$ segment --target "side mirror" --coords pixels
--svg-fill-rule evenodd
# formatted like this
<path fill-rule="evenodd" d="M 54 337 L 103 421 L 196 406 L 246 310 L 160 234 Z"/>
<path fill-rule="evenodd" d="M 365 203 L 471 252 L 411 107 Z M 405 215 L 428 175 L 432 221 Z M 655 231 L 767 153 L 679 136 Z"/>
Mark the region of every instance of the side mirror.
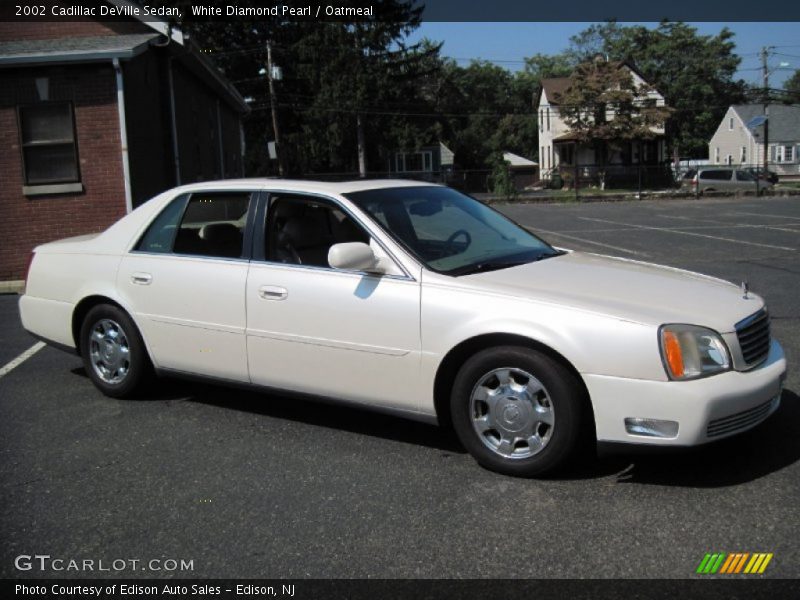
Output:
<path fill-rule="evenodd" d="M 328 261 L 330 266 L 337 269 L 351 270 L 379 274 L 385 272 L 385 270 L 369 245 L 362 242 L 337 243 L 329 249 L 328 256 Z"/>

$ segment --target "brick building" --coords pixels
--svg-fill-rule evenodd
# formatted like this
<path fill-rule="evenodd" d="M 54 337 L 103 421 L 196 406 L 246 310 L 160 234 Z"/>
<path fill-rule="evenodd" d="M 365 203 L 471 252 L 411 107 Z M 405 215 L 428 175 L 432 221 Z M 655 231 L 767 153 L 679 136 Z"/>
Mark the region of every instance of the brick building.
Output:
<path fill-rule="evenodd" d="M 248 109 L 240 95 L 180 32 L 159 21 L 145 22 L 132 18 L 125 21 L 105 22 L 91 19 L 67 22 L 0 22 L 0 239 L 0 281 L 23 279 L 31 251 L 36 245 L 56 239 L 103 230 L 121 216 L 161 191 L 182 183 L 243 176 L 241 119 Z"/>

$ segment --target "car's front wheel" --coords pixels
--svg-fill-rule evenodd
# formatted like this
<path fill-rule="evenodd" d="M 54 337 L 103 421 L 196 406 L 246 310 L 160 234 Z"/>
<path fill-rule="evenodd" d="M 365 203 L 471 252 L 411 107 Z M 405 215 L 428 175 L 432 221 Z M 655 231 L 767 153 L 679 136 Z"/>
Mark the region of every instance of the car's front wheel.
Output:
<path fill-rule="evenodd" d="M 140 390 L 151 377 L 152 367 L 143 342 L 138 330 L 130 317 L 119 307 L 107 303 L 92 307 L 84 319 L 81 331 L 81 353 L 86 371 L 96 387 L 108 396 L 118 398 L 130 397 Z"/>
<path fill-rule="evenodd" d="M 451 412 L 454 428 L 463 445 L 483 467 L 506 474 L 527 477 L 543 475 L 560 467 L 570 458 L 581 442 L 585 392 L 573 373 L 559 362 L 540 352 L 524 347 L 500 347 L 481 351 L 466 361 L 458 373 L 451 394 Z"/>

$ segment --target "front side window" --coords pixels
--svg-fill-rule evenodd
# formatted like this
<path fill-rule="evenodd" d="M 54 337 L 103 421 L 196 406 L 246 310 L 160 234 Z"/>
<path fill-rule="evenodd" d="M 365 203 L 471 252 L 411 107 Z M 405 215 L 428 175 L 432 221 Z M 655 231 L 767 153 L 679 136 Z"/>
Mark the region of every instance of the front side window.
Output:
<path fill-rule="evenodd" d="M 329 268 L 328 255 L 331 246 L 338 243 L 355 242 L 370 243 L 370 235 L 349 216 L 336 206 L 326 201 L 312 197 L 286 194 L 287 195 L 271 195 L 269 209 L 267 213 L 265 257 L 269 262 Z"/>
<path fill-rule="evenodd" d="M 492 209 L 474 199 L 449 188 L 434 186 L 421 186 L 370 190 L 346 195 L 422 263 L 432 270 L 451 275 L 459 275 L 502 268 L 534 261 L 561 254 L 546 243 Z"/>
<path fill-rule="evenodd" d="M 244 234 L 251 194 L 247 192 L 233 192 L 231 193 L 196 193 L 178 198 L 168 205 L 150 225 L 136 247 L 136 251 L 156 253 L 171 253 L 219 258 L 242 258 Z"/>
<path fill-rule="evenodd" d="M 75 133 L 72 103 L 66 102 L 47 102 L 19 107 L 18 116 L 25 185 L 42 185 L 79 182 L 78 153 Z"/>

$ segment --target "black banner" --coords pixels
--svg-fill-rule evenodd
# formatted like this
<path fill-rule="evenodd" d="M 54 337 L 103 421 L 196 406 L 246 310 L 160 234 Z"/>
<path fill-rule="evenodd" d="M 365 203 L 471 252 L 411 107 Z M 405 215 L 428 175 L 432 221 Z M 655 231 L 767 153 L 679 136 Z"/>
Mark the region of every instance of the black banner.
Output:
<path fill-rule="evenodd" d="M 418 600 L 449 598 L 463 600 L 500 598 L 504 600 L 566 598 L 570 600 L 636 599 L 673 599 L 677 597 L 727 600 L 764 598 L 786 600 L 800 598 L 800 583 L 796 580 L 766 580 L 741 577 L 736 579 L 652 580 L 396 580 L 144 580 L 3 580 L 1 598 L 122 598 L 142 600 L 162 600 L 179 597 L 234 599 L 327 600 L 395 600 L 411 598 Z"/>
<path fill-rule="evenodd" d="M 168 20 L 178 22 L 253 20 L 257 19 L 291 21 L 336 21 L 383 20 L 391 18 L 390 0 L 133 0 L 124 2 L 112 0 L 0 0 L 0 21 L 30 20 L 53 21 L 95 18 L 106 20 L 123 20 L 133 17 L 151 20 Z M 662 20 L 730 22 L 735 21 L 800 21 L 800 3 L 783 0 L 762 0 L 758 3 L 741 0 L 672 0 L 668 2 L 632 2 L 628 0 L 574 0 L 567 2 L 516 0 L 413 0 L 415 5 L 423 8 L 422 21 L 460 22 L 551 21 L 602 21 L 612 19 L 620 21 L 657 22 Z"/>

